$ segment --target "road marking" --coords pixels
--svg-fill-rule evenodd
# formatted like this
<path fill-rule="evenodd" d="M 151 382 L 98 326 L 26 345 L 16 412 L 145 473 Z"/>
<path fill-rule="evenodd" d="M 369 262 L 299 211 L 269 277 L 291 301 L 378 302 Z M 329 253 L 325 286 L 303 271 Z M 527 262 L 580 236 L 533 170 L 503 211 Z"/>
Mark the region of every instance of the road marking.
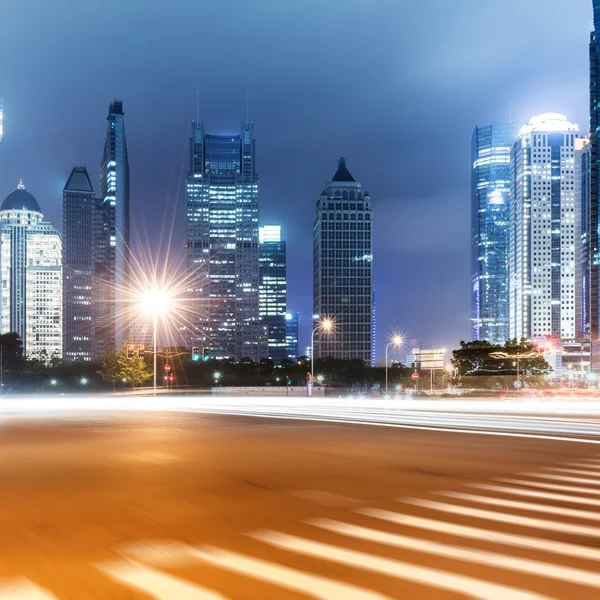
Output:
<path fill-rule="evenodd" d="M 517 525 L 550 531 L 587 536 L 600 537 L 600 528 L 565 523 L 536 518 L 525 517 L 481 509 L 477 509 L 458 505 L 418 499 L 402 499 L 401 501 L 418 506 L 459 515 L 495 521 L 505 524 L 513 525 Z"/>
<path fill-rule="evenodd" d="M 364 504 L 364 502 L 360 500 L 324 491 L 314 490 L 297 491 L 296 490 L 288 492 L 291 497 L 323 506 L 334 507 L 350 507 L 362 504 Z"/>
<path fill-rule="evenodd" d="M 598 478 L 598 484 L 600 484 L 600 473 L 596 470 L 572 469 L 556 467 L 546 467 L 545 470 L 553 471 L 554 472 L 571 474 L 575 475 L 594 476 Z"/>
<path fill-rule="evenodd" d="M 434 532 L 473 539 L 480 541 L 489 542 L 536 550 L 578 558 L 582 558 L 600 561 L 600 549 L 574 544 L 499 532 L 491 530 L 454 524 L 442 521 L 412 516 L 378 509 L 367 508 L 355 511 L 359 514 L 401 525 L 429 530 Z"/>
<path fill-rule="evenodd" d="M 24 578 L 19 578 L 0 583 L 0 600 L 57 600 L 56 596 L 46 591 Z"/>
<path fill-rule="evenodd" d="M 437 492 L 435 493 L 445 496 L 473 502 L 487 504 L 520 510 L 525 510 L 563 516 L 571 518 L 576 518 L 596 521 L 600 521 L 600 515 L 593 512 L 532 503 L 508 500 L 492 497 L 474 495 L 448 491 Z"/>
<path fill-rule="evenodd" d="M 137 563 L 124 561 L 99 564 L 97 568 L 113 579 L 147 593 L 156 600 L 214 600 L 227 600 L 225 596 L 203 587 L 186 582 L 178 578 Z"/>
<path fill-rule="evenodd" d="M 406 536 L 384 532 L 377 530 L 326 519 L 320 519 L 308 522 L 318 527 L 340 534 L 368 541 L 457 560 L 516 571 L 568 582 L 572 584 L 574 582 L 595 587 L 600 587 L 600 575 L 592 572 L 524 558 L 517 558 L 502 554 L 481 550 L 471 550 L 463 547 L 453 546 Z"/>
<path fill-rule="evenodd" d="M 559 475 L 533 472 L 534 473 L 524 473 L 520 476 L 533 477 L 553 480 L 560 481 L 600 486 L 600 480 L 596 479 L 592 479 Z"/>
<path fill-rule="evenodd" d="M 534 490 L 524 490 L 519 488 L 515 488 L 502 486 L 497 486 L 485 484 L 468 484 L 469 487 L 502 493 L 551 500 L 561 501 L 580 504 L 600 506 L 600 500 L 591 498 L 582 498 L 577 496 L 542 492 Z"/>
<path fill-rule="evenodd" d="M 499 478 L 495 480 L 499 482 L 545 489 L 550 489 L 560 491 L 565 491 L 575 493 L 582 493 L 592 495 L 600 495 L 600 490 L 596 490 L 584 487 L 565 485 L 548 483 L 546 482 L 535 482 L 527 480 L 523 480 L 506 478 Z"/>
<path fill-rule="evenodd" d="M 482 600 L 540 600 L 547 597 L 505 586 L 489 583 L 478 579 L 371 555 L 366 553 L 349 550 L 330 545 L 272 531 L 257 531 L 250 536 L 272 545 L 290 551 L 350 566 L 375 572 L 398 579 L 414 582 L 420 585 L 446 590 Z"/>
<path fill-rule="evenodd" d="M 389 596 L 382 595 L 360 587 L 333 581 L 318 575 L 311 575 L 298 570 L 213 547 L 192 549 L 195 557 L 220 569 L 224 569 L 267 582 L 283 588 L 287 588 L 301 593 L 310 597 L 322 600 L 392 600 Z"/>

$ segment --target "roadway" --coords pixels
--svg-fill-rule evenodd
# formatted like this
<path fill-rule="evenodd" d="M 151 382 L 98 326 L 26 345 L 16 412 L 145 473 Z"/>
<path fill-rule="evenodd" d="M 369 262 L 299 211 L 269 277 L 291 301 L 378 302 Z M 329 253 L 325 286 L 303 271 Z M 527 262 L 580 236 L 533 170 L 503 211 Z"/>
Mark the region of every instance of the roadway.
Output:
<path fill-rule="evenodd" d="M 493 600 L 590 599 L 600 597 L 600 409 L 593 402 L 552 404 L 461 402 L 406 404 L 394 410 L 387 402 L 278 402 L 271 399 L 211 399 L 163 410 L 125 403 L 118 411 L 108 400 L 85 411 L 74 399 L 47 401 L 43 415 L 37 405 L 5 400 L 0 427 L 0 600 L 158 599 L 163 600 L 271 599 L 383 600 L 389 598 L 440 599 L 477 598 Z"/>

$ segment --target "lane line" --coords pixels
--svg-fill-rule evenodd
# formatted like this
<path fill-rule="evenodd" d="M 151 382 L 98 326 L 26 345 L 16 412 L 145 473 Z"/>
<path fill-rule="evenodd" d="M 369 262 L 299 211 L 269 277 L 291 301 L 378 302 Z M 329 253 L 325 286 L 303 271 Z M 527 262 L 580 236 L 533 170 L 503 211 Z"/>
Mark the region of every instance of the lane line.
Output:
<path fill-rule="evenodd" d="M 513 495 L 552 500 L 595 506 L 600 506 L 600 499 L 584 498 L 572 495 L 557 494 L 532 490 L 525 490 L 518 488 L 491 485 L 487 484 L 467 484 L 469 487 Z"/>
<path fill-rule="evenodd" d="M 141 590 L 157 600 L 227 600 L 227 597 L 208 589 L 154 569 L 137 563 L 124 561 L 113 562 L 96 565 L 98 569 L 113 579 L 128 586 Z"/>
<path fill-rule="evenodd" d="M 56 596 L 29 581 L 27 578 L 17 578 L 0 583 L 0 600 L 57 600 Z"/>
<path fill-rule="evenodd" d="M 490 542 L 551 553 L 561 555 L 600 561 L 600 550 L 589 546 L 585 546 L 563 542 L 557 542 L 545 539 L 499 532 L 491 530 L 454 524 L 443 521 L 412 516 L 378 509 L 367 508 L 354 511 L 366 516 L 405 526 L 428 530 L 433 532 L 467 538 L 485 542 Z"/>
<path fill-rule="evenodd" d="M 575 475 L 594 476 L 598 478 L 598 482 L 600 485 L 600 473 L 596 470 L 577 469 L 573 469 L 557 467 L 546 467 L 545 470 L 553 471 L 554 472 L 571 474 Z"/>
<path fill-rule="evenodd" d="M 525 517 L 517 515 L 498 512 L 482 509 L 472 508 L 453 504 L 417 499 L 403 499 L 399 501 L 421 507 L 444 512 L 450 513 L 461 516 L 466 516 L 499 522 L 504 524 L 517 525 L 548 531 L 580 535 L 590 537 L 600 537 L 600 528 L 552 521 L 544 519 Z"/>
<path fill-rule="evenodd" d="M 370 554 L 344 549 L 334 546 L 272 531 L 259 531 L 249 535 L 254 538 L 276 547 L 286 550 L 360 569 L 367 570 L 398 579 L 413 582 L 423 586 L 446 590 L 481 600 L 548 600 L 548 597 L 506 586 L 491 583 L 478 579 L 381 557 L 374 556 Z"/>
<path fill-rule="evenodd" d="M 436 494 L 467 501 L 515 509 L 520 510 L 524 510 L 581 519 L 596 521 L 600 521 L 600 515 L 590 511 L 558 507 L 549 505 L 509 500 L 492 497 L 467 494 L 449 491 L 443 491 L 439 492 L 435 492 Z"/>
<path fill-rule="evenodd" d="M 201 561 L 222 569 L 231 571 L 281 587 L 297 591 L 307 596 L 323 600 L 392 600 L 389 596 L 373 592 L 364 588 L 336 581 L 314 574 L 310 574 L 288 567 L 249 557 L 215 547 L 192 548 L 193 555 Z"/>
<path fill-rule="evenodd" d="M 494 480 L 498 482 L 532 487 L 537 488 L 548 489 L 560 491 L 565 491 L 575 493 L 580 493 L 600 496 L 600 489 L 598 490 L 577 486 L 554 484 L 547 482 L 536 482 L 527 480 L 504 478 L 498 478 Z"/>
<path fill-rule="evenodd" d="M 418 538 L 384 532 L 328 519 L 320 519 L 308 522 L 317 527 L 339 534 L 367 541 L 456 560 L 538 576 L 553 579 L 595 587 L 600 587 L 600 574 L 588 571 L 530 559 L 513 557 L 503 554 L 476 549 L 476 550 L 424 540 Z"/>
<path fill-rule="evenodd" d="M 600 480 L 594 479 L 575 477 L 563 475 L 557 475 L 550 473 L 545 473 L 531 472 L 529 473 L 521 473 L 520 476 L 547 479 L 558 481 L 561 481 L 573 483 L 584 484 L 596 486 L 600 486 Z"/>

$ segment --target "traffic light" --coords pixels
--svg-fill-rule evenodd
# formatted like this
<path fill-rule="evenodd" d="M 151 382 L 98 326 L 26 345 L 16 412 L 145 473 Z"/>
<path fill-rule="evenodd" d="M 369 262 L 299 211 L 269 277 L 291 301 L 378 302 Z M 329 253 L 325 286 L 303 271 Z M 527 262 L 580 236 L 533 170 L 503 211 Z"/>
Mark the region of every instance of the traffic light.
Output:
<path fill-rule="evenodd" d="M 141 344 L 139 345 L 138 346 L 138 358 L 140 359 L 144 359 L 145 353 L 145 345 Z"/>
<path fill-rule="evenodd" d="M 209 354 L 209 348 L 205 348 L 207 347 L 203 348 L 203 353 L 202 358 L 204 361 L 208 361 L 210 357 Z"/>
<path fill-rule="evenodd" d="M 200 360 L 200 356 L 199 349 L 198 347 L 193 347 L 192 350 L 192 360 L 195 361 L 196 361 Z"/>
<path fill-rule="evenodd" d="M 134 357 L 134 345 L 132 344 L 128 344 L 127 347 L 127 358 L 128 360 L 132 360 Z"/>

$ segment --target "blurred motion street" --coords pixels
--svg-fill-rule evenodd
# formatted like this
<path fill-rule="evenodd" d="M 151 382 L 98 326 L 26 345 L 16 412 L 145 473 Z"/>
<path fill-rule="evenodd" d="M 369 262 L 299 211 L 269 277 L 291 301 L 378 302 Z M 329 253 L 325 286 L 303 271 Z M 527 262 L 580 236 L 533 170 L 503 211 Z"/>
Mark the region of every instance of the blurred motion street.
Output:
<path fill-rule="evenodd" d="M 366 425 L 344 422 L 349 417 L 339 408 L 326 407 L 330 421 L 215 413 L 217 406 L 171 412 L 116 411 L 35 413 L 7 412 L 1 416 L 0 511 L 0 599 L 26 600 L 103 598 L 184 600 L 321 598 L 335 600 L 362 600 L 390 598 L 591 599 L 600 595 L 600 513 L 600 418 L 597 413 L 561 414 L 560 406 L 544 414 L 509 406 L 482 402 L 471 409 L 408 410 L 395 416 L 408 427 Z M 384 410 L 356 409 L 353 419 L 394 421 Z M 222 407 L 222 412 L 242 412 L 239 405 Z M 463 423 L 466 431 L 450 431 Z"/>

